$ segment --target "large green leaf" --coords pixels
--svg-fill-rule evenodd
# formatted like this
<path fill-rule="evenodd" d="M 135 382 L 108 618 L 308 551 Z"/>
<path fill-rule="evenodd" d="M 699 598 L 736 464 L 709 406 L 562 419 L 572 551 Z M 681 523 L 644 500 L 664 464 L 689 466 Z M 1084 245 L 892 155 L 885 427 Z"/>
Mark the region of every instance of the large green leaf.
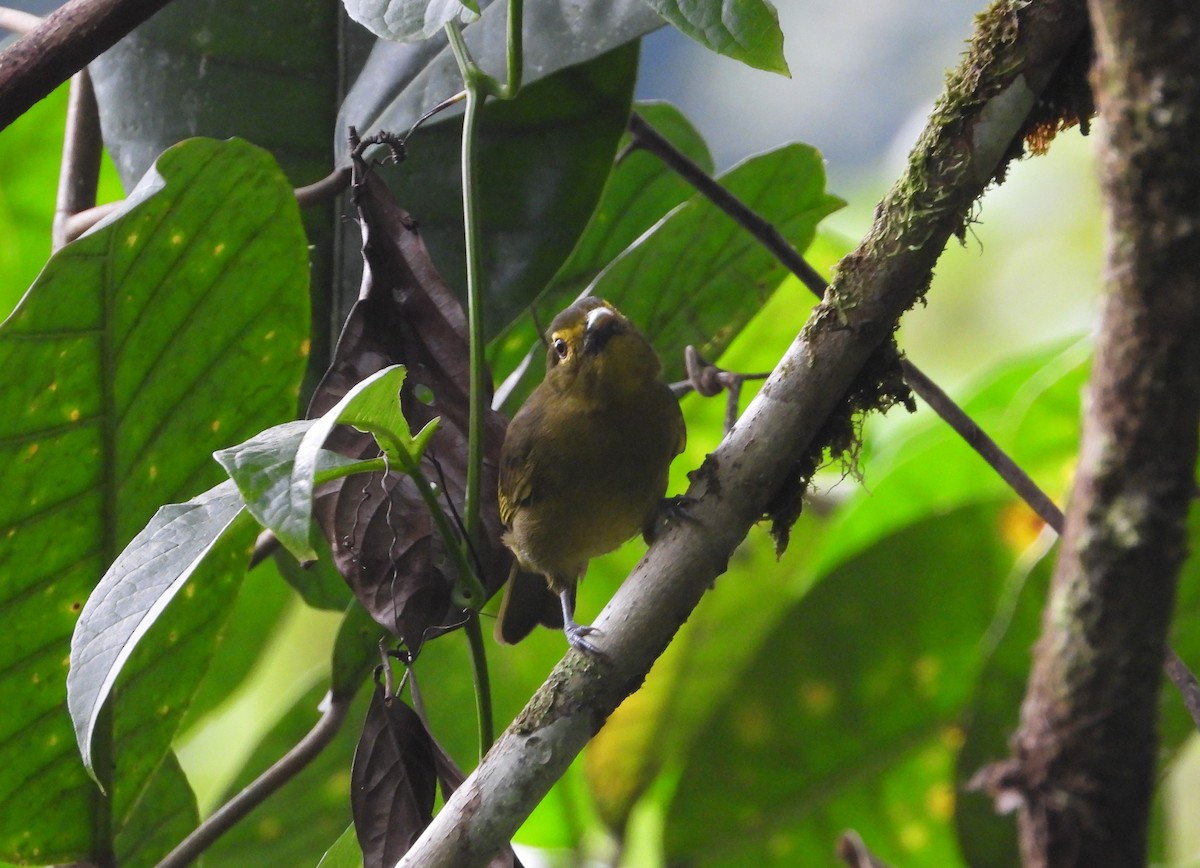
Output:
<path fill-rule="evenodd" d="M 976 647 L 992 618 L 1011 560 L 998 531 L 999 505 L 968 507 L 912 524 L 864 551 L 823 580 L 783 618 L 691 752 L 667 818 L 665 845 L 668 859 L 700 865 L 786 865 L 831 864 L 837 836 L 846 828 L 856 829 L 879 856 L 890 864 L 948 866 L 960 864 L 953 828 L 953 762 L 961 737 L 957 722 L 974 688 L 980 665 Z"/>
<path fill-rule="evenodd" d="M 182 500 L 220 478 L 210 451 L 291 414 L 304 361 L 308 317 L 305 246 L 291 189 L 269 156 L 245 143 L 195 140 L 166 153 L 125 211 L 56 255 L 11 317 L 0 328 L 0 365 L 6 384 L 0 395 L 0 448 L 6 493 L 0 515 L 6 545 L 0 552 L 3 592 L 0 608 L 6 631 L 0 690 L 7 711 L 0 726 L 0 852 L 11 858 L 63 862 L 92 857 L 95 790 L 79 761 L 65 706 L 65 660 L 75 619 L 104 568 L 163 501 Z M 186 649 L 158 646 L 158 657 L 173 666 L 171 679 L 193 687 L 205 667 L 198 647 L 211 644 L 216 621 L 200 617 L 209 624 Z M 150 775 L 165 754 L 161 743 L 136 770 Z M 164 719 L 168 729 L 186 704 L 174 701 Z M 214 613 L 223 613 L 230 594 L 213 593 Z M 151 701 L 141 712 L 152 717 L 162 710 Z M 129 778 L 131 800 L 141 785 Z"/>
<path fill-rule="evenodd" d="M 788 66 L 783 54 L 783 34 L 779 26 L 778 15 L 770 0 L 646 0 L 658 13 L 684 33 L 706 47 L 757 68 L 789 75 Z"/>

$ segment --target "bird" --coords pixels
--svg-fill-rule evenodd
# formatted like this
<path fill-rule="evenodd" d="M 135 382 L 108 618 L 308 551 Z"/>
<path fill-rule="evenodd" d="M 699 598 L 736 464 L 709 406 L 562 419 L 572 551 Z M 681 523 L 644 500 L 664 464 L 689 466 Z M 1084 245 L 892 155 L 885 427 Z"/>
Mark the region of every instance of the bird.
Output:
<path fill-rule="evenodd" d="M 498 494 L 504 542 L 515 556 L 494 630 L 497 640 L 508 645 L 521 640 L 538 624 L 562 628 L 571 647 L 596 657 L 605 658 L 593 639 L 598 630 L 575 622 L 576 590 L 590 559 L 612 551 L 640 531 L 649 540 L 656 531 L 664 503 L 671 460 L 685 448 L 686 430 L 678 399 L 661 377 L 661 362 L 649 341 L 614 305 L 591 296 L 577 300 L 554 318 L 546 334 L 547 368 L 545 376 L 511 420 L 501 449 Z"/>

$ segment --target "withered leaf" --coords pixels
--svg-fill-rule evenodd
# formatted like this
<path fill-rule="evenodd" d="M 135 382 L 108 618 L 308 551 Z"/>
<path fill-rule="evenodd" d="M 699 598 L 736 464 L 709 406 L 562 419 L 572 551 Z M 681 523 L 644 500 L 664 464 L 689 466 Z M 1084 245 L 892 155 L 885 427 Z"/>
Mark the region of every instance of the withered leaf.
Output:
<path fill-rule="evenodd" d="M 309 417 L 328 411 L 356 382 L 390 364 L 404 364 L 408 374 L 400 394 L 402 412 L 415 432 L 436 416 L 442 419 L 421 461 L 426 476 L 443 490 L 458 515 L 462 516 L 466 483 L 469 401 L 469 357 L 466 315 L 435 269 L 412 217 L 397 204 L 382 181 L 359 159 L 354 166 L 353 196 L 363 236 L 364 276 L 360 296 L 348 315 L 331 364 L 310 402 Z M 415 486 L 408 477 L 397 471 L 349 477 L 327 486 L 317 497 L 314 514 L 333 551 L 334 562 L 367 612 L 415 653 L 424 641 L 463 624 L 464 612 L 452 603 L 451 592 L 457 575 L 447 546 L 459 543 L 441 539 Z M 503 546 L 495 494 L 499 451 L 507 422 L 500 413 L 486 410 L 479 539 L 471 541 L 488 596 L 503 586 L 511 556 Z M 357 459 L 380 453 L 372 435 L 341 426 L 327 440 L 325 447 Z"/>
<path fill-rule="evenodd" d="M 387 696 L 384 688 L 377 683 L 356 750 L 351 771 L 351 805 L 356 833 L 363 855 L 364 868 L 392 866 L 406 853 L 432 819 L 437 781 L 431 736 L 415 711 L 398 698 Z"/>

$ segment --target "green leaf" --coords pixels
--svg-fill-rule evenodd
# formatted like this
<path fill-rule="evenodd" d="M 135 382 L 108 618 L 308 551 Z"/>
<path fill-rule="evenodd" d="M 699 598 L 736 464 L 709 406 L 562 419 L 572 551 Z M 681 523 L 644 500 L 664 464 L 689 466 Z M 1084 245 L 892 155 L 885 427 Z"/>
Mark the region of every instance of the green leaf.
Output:
<path fill-rule="evenodd" d="M 774 6 L 767 0 L 645 0 L 651 7 L 682 32 L 710 50 L 741 61 L 752 67 L 791 76 L 783 53 L 783 35 Z"/>
<path fill-rule="evenodd" d="M 591 292 L 614 303 L 648 335 L 661 355 L 667 380 L 682 378 L 684 346 L 695 345 L 707 359 L 714 359 L 767 299 L 786 274 L 785 268 L 750 235 L 697 193 L 631 246 L 596 279 Z M 750 159 L 718 178 L 722 185 L 771 223 L 801 253 L 814 238 L 817 223 L 844 203 L 824 190 L 824 168 L 817 150 L 795 143 Z"/>
<path fill-rule="evenodd" d="M 258 0 L 250 10 L 242 0 L 208 0 L 168 5 L 89 65 L 103 122 L 104 139 L 127 190 L 131 188 L 166 148 L 193 136 L 245 138 L 273 154 L 294 189 L 326 177 L 332 165 L 332 137 L 343 139 L 345 127 L 329 127 L 344 92 L 343 77 L 354 73 L 369 48 L 370 37 L 359 28 L 342 26 L 341 0 Z M 331 294 L 336 286 L 333 244 L 338 218 L 333 201 L 306 207 L 302 217 L 311 245 L 311 290 L 316 322 L 325 326 L 312 329 L 312 357 L 316 368 L 325 366 L 335 332 L 326 321 L 337 314 Z"/>
<path fill-rule="evenodd" d="M 119 824 L 114 837 L 114 849 L 118 864 L 125 868 L 151 868 L 198 825 L 199 818 L 195 800 L 184 774 L 173 752 L 168 752 L 132 806 L 128 816 Z"/>
<path fill-rule="evenodd" d="M 665 845 L 668 861 L 694 861 L 706 865 L 829 864 L 837 833 L 856 828 L 878 856 L 890 864 L 945 866 L 960 864 L 953 832 L 953 762 L 962 735 L 957 724 L 980 673 L 977 644 L 990 622 L 1012 559 L 997 533 L 999 507 L 973 506 L 913 524 L 864 551 L 818 584 L 785 616 L 691 752 L 666 820 Z"/>
<path fill-rule="evenodd" d="M 249 511 L 262 526 L 273 531 L 289 551 L 295 551 L 299 539 L 301 547 L 308 546 L 304 560 L 314 560 L 316 556 L 308 542 L 311 523 L 311 479 L 308 500 L 294 502 L 291 488 L 297 452 L 302 446 L 309 431 L 317 424 L 317 420 L 298 420 L 273 427 L 236 446 L 214 452 L 214 456 L 235 483 Z M 307 459 L 314 462 L 312 473 L 352 465 L 356 461 L 323 449 L 317 447 Z"/>
<path fill-rule="evenodd" d="M 315 559 L 316 553 L 310 542 L 313 491 L 317 473 L 321 468 L 321 456 L 328 453 L 322 446 L 336 424 L 348 424 L 375 435 L 381 449 L 400 471 L 413 467 L 436 427 L 436 419 L 432 420 L 414 437 L 410 434 L 407 422 L 400 409 L 399 392 L 405 377 L 404 366 L 394 365 L 377 372 L 358 383 L 332 408 L 310 426 L 297 448 L 290 484 L 284 492 L 289 499 L 288 509 L 279 525 L 272 527 L 284 545 L 301 561 Z"/>
<path fill-rule="evenodd" d="M 219 469 L 208 457 L 213 449 L 291 415 L 302 370 L 308 318 L 305 247 L 293 195 L 270 157 L 245 143 L 195 140 L 169 151 L 124 211 L 56 255 L 0 331 L 0 366 L 6 380 L 0 394 L 0 458 L 7 469 L 0 515 L 0 566 L 6 584 L 0 607 L 9 637 L 0 658 L 0 696 L 8 709 L 0 729 L 0 854 L 15 860 L 67 862 L 92 858 L 95 788 L 79 761 L 66 704 L 65 669 L 71 633 L 84 602 L 106 567 L 163 502 L 181 501 L 219 480 Z M 29 799 L 32 790 L 46 792 L 48 804 Z"/>
<path fill-rule="evenodd" d="M 460 0 L 344 0 L 348 15 L 380 38 L 398 42 L 412 42 L 427 39 L 441 32 L 445 24 L 453 20 L 469 23 L 479 18 L 479 10 L 473 0 L 468 5 Z"/>
<path fill-rule="evenodd" d="M 185 585 L 204 567 L 206 558 L 232 542 L 233 552 L 244 552 L 255 531 L 236 487 L 228 481 L 184 504 L 163 506 L 139 535 L 133 539 L 101 579 L 79 617 L 71 644 L 71 664 L 67 677 L 67 700 L 85 766 L 95 775 L 93 741 L 99 715 L 123 669 L 140 642 Z"/>
<path fill-rule="evenodd" d="M 326 852 L 316 868 L 362 868 L 363 862 L 362 852 L 358 842 L 354 827 L 350 825 Z"/>

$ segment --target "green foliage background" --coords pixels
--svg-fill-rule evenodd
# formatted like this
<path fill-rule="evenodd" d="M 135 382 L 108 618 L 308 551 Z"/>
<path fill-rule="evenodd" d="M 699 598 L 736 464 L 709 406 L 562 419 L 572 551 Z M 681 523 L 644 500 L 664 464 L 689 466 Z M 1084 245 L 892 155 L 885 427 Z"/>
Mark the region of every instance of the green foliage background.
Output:
<path fill-rule="evenodd" d="M 776 560 L 765 534 L 753 533 L 640 690 L 630 698 L 521 830 L 517 840 L 566 865 L 583 856 L 616 859 L 622 865 L 833 864 L 833 842 L 844 829 L 855 828 L 882 859 L 901 865 L 1012 864 L 1011 824 L 962 786 L 981 763 L 1002 754 L 1018 708 L 1053 552 L 1052 543 L 979 459 L 922 406 L 915 416 L 865 420 L 862 454 L 827 467 L 786 553 Z M 962 400 L 971 414 L 1061 503 L 1073 466 L 1100 252 L 1099 208 L 1078 205 L 1094 194 L 1087 143 L 1067 133 L 1048 156 L 1017 166 L 1005 186 L 987 197 L 966 244 L 946 252 L 926 306 L 906 317 L 900 346 Z M 135 749 L 156 765 L 123 773 L 137 780 L 116 830 L 132 837 L 139 809 L 171 820 L 162 849 L 282 753 L 315 721 L 347 598 L 325 562 L 301 579 L 270 562 L 243 579 L 216 578 L 201 590 L 222 596 L 217 622 L 191 627 L 198 640 L 176 650 L 165 675 L 146 659 L 134 670 L 151 680 L 128 684 L 127 731 L 158 717 L 155 749 Z M 43 714 L 0 733 L 0 756 L 16 756 L 35 742 L 58 758 L 52 768 L 0 763 L 0 857 L 36 863 L 84 858 L 97 832 L 82 821 L 96 796 L 77 761 L 67 719 L 50 703 Z M 814 299 L 749 249 L 729 268 L 700 275 L 715 300 L 705 308 L 685 287 L 672 290 L 670 303 L 701 306 L 708 319 L 700 337 L 659 323 L 636 290 L 623 305 L 646 326 L 673 367 L 682 344 L 715 335 L 709 349 L 732 371 L 768 370 L 804 323 Z M 350 763 L 360 707 L 322 759 L 211 850 L 207 865 L 316 864 L 347 828 Z M 0 136 L 0 178 L 0 305 L 7 314 L 45 265 L 65 99 L 61 90 Z M 270 380 L 196 395 L 180 440 L 155 465 L 171 486 L 151 486 L 108 543 L 122 545 L 164 500 L 185 500 L 219 477 L 207 454 L 292 415 L 302 373 L 299 352 Z M 554 170 L 563 178 L 590 171 L 590 194 L 553 203 L 587 238 L 550 283 L 550 313 L 655 221 L 622 223 L 637 192 L 648 191 L 659 216 L 690 196 L 634 154 L 610 177 L 606 170 L 622 118 L 618 111 L 606 154 L 576 152 Z M 416 668 L 434 732 L 464 767 L 472 766 L 477 747 L 466 640 L 456 632 L 428 645 Z M 58 678 L 71 622 L 87 583 L 61 598 L 31 583 L 5 540 L 0 589 L 7 667 L 43 618 L 56 618 L 45 648 Z M 543 630 L 516 648 L 489 648 L 499 727 L 511 720 L 563 652 L 562 636 Z M 1175 762 L 1191 731 L 1174 693 L 1163 694 L 1165 790 L 1156 845 L 1162 858 L 1179 860 L 1196 843 L 1173 817 L 1190 806 L 1191 781 Z M 812 262 L 826 272 L 864 230 L 881 188 L 836 192 L 852 204 L 814 236 L 810 225 L 796 231 Z M 685 398 L 690 445 L 674 466 L 673 492 L 721 438 L 722 399 Z M 583 621 L 598 611 L 642 551 L 633 543 L 592 565 L 579 597 Z M 1200 660 L 1200 576 L 1193 558 L 1184 578 L 1173 644 L 1186 660 Z M 529 324 L 517 322 L 490 348 L 498 376 L 514 365 L 531 342 Z M 586 71 L 612 92 L 630 93 L 633 55 L 626 50 Z M 3 682 L 4 708 L 26 708 L 46 691 L 42 670 Z M 790 160 L 819 175 L 819 156 L 793 145 L 759 161 L 759 182 Z M 702 140 L 665 108 L 650 110 L 702 164 L 708 158 Z M 672 245 L 669 225 L 656 242 L 678 253 L 693 232 L 718 237 L 684 208 L 670 219 L 683 227 Z M 271 308 L 298 341 L 308 333 L 307 305 Z M 647 246 L 605 275 L 614 296 L 623 292 Z M 83 531 L 63 525 L 45 537 L 46 555 L 60 551 Z M 496 124 L 516 136 L 540 119 L 535 101 L 530 116 L 497 117 Z M 794 217 L 762 182 L 762 207 L 782 223 Z M 818 185 L 806 207 L 817 220 L 837 207 Z M 171 679 L 186 683 L 165 712 L 154 696 Z M 733 304 L 731 273 L 756 287 Z M 140 864 L 139 844 L 117 840 L 131 864 Z M 100 200 L 121 195 L 109 170 Z M 519 310 L 527 299 L 504 296 L 496 309 Z M 251 413 L 245 398 L 258 390 L 270 397 Z M 292 262 L 289 297 L 305 297 Z M 304 246 L 292 217 L 290 255 Z M 211 427 L 233 407 L 240 424 Z M 175 419 L 170 402 L 156 405 L 166 425 Z M 306 583 L 304 598 L 277 572 Z M 530 261 L 543 283 L 555 269 Z M 23 477 L 9 465 L 4 490 Z M 327 92 L 313 111 L 332 114 Z M 453 137 L 447 125 L 430 140 Z"/>

